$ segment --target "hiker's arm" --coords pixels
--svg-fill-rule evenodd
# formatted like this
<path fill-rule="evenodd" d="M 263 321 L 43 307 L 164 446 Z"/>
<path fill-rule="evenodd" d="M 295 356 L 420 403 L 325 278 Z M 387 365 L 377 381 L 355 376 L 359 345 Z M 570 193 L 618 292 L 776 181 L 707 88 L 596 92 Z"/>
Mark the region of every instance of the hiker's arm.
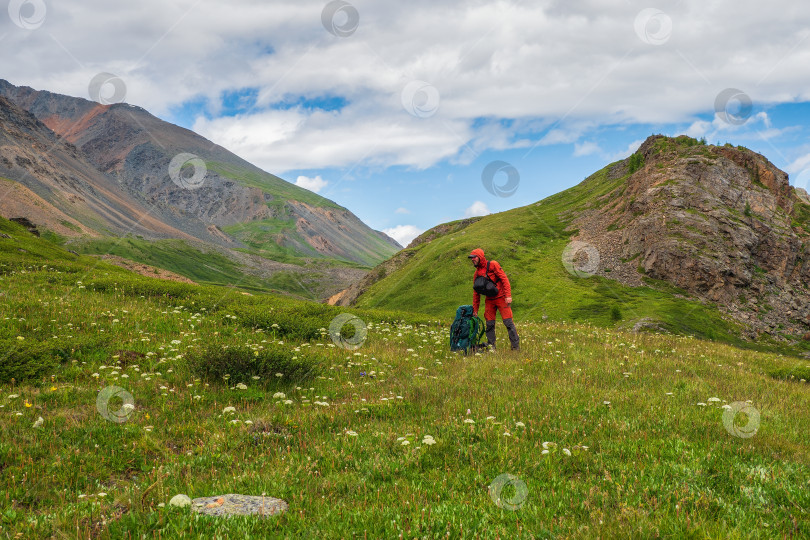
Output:
<path fill-rule="evenodd" d="M 504 294 L 507 299 L 507 302 L 510 302 L 511 296 L 511 286 L 507 276 L 500 265 L 501 264 L 497 264 L 493 270 L 495 275 L 496 275 L 502 286 Z"/>
<path fill-rule="evenodd" d="M 474 290 L 473 295 L 473 304 L 472 302 L 473 312 L 476 317 L 477 315 L 479 310 L 480 302 L 480 294 Z"/>

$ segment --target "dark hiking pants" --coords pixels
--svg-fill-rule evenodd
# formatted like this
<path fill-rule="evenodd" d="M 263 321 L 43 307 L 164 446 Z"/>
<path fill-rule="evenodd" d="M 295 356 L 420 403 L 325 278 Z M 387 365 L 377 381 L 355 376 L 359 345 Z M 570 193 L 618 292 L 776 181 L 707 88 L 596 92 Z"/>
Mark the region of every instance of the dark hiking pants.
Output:
<path fill-rule="evenodd" d="M 504 325 L 507 329 L 508 334 L 512 350 L 516 350 L 519 349 L 519 337 L 512 318 L 503 319 Z M 495 349 L 496 336 L 495 333 L 495 328 L 496 320 L 486 320 L 486 334 L 488 345 L 493 349 Z"/>

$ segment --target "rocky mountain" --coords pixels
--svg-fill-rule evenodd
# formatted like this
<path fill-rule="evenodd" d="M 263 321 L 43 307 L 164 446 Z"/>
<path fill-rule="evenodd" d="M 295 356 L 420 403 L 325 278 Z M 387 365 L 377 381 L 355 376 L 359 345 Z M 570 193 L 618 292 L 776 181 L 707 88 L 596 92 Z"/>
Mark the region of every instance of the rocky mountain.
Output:
<path fill-rule="evenodd" d="M 370 307 L 409 307 L 450 317 L 456 305 L 470 302 L 470 272 L 465 256 L 472 247 L 481 247 L 504 266 L 512 284 L 516 319 L 571 319 L 635 329 L 661 330 L 733 341 L 789 342 L 810 350 L 810 198 L 804 190 L 791 188 L 786 174 L 761 155 L 742 147 L 714 146 L 686 137 L 650 136 L 631 157 L 607 166 L 576 186 L 529 206 L 473 220 L 440 225 L 373 270 L 361 281 L 330 299 L 334 304 Z"/>
<path fill-rule="evenodd" d="M 748 327 L 751 337 L 762 331 L 771 334 L 808 332 L 810 320 L 810 222 L 810 199 L 804 190 L 795 190 L 789 185 L 788 176 L 763 156 L 741 147 L 705 145 L 686 137 L 652 136 L 645 141 L 634 157 L 634 171 L 623 185 L 600 198 L 597 204 L 581 213 L 572 221 L 579 234 L 573 239 L 596 246 L 601 260 L 596 273 L 632 286 L 643 286 L 643 277 L 663 280 L 695 296 L 715 303 Z M 628 166 L 629 160 L 613 167 L 610 174 L 621 175 Z"/>
<path fill-rule="evenodd" d="M 237 250 L 267 259 L 297 265 L 325 264 L 329 269 L 336 263 L 347 265 L 346 279 L 336 276 L 339 282 L 358 277 L 348 268 L 373 266 L 402 248 L 392 238 L 365 225 L 346 208 L 261 170 L 223 148 L 190 131 L 158 119 L 141 108 L 125 104 L 103 105 L 82 99 L 16 86 L 0 79 L 0 177 L 5 195 L 0 203 L 0 212 L 7 217 L 25 217 L 65 237 L 87 237 L 137 235 L 148 239 L 171 238 L 199 241 L 222 250 Z"/>
<path fill-rule="evenodd" d="M 70 143 L 61 139 L 32 115 L 5 98 L 0 97 L 0 170 L 2 197 L 0 208 L 6 217 L 23 217 L 65 236 L 84 235 L 94 237 L 103 234 L 151 234 L 158 237 L 193 238 L 177 226 L 155 218 L 147 205 L 133 199 L 118 182 L 97 170 L 81 151 Z"/>

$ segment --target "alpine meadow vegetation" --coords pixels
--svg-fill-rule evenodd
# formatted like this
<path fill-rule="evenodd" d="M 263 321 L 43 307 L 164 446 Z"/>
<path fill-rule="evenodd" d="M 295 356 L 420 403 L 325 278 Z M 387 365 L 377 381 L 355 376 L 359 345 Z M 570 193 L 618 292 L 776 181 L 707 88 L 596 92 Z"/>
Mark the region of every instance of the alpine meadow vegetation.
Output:
<path fill-rule="evenodd" d="M 522 349 L 465 356 L 449 352 L 449 329 L 454 309 L 440 315 L 373 309 L 341 309 L 303 300 L 213 285 L 192 285 L 143 277 L 87 256 L 76 256 L 6 220 L 0 220 L 0 295 L 0 538 L 460 538 L 546 538 L 617 537 L 758 538 L 810 536 L 810 361 L 784 354 L 756 351 L 682 335 L 623 331 L 591 323 L 518 320 Z M 208 518 L 168 504 L 174 496 L 204 497 L 228 493 L 263 494 L 288 501 L 289 510 L 275 517 Z M 506 343 L 506 330 L 498 323 L 498 343 Z M 618 321 L 624 312 L 615 308 L 609 316 Z"/>

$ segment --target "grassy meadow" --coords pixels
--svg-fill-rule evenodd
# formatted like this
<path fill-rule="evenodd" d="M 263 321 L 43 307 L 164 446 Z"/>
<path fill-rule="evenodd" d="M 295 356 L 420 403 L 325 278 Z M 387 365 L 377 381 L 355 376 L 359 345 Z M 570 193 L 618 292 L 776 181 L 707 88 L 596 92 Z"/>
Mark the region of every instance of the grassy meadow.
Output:
<path fill-rule="evenodd" d="M 449 353 L 448 332 L 455 310 L 429 315 L 366 308 L 349 310 L 218 286 L 196 286 L 144 278 L 88 257 L 77 257 L 1 219 L 0 275 L 0 538 L 771 538 L 810 537 L 810 361 L 674 335 L 632 334 L 593 324 L 519 321 L 522 350 L 466 356 Z M 211 518 L 168 505 L 170 498 L 182 492 L 192 498 L 232 493 L 278 497 L 290 503 L 287 513 L 271 518 Z M 340 327 L 341 338 L 333 339 L 329 324 L 341 313 L 352 313 L 364 323 Z M 120 386 L 133 400 L 130 408 L 120 396 L 99 404 L 102 389 Z M 497 324 L 499 344 L 508 343 L 503 325 Z"/>
<path fill-rule="evenodd" d="M 763 333 L 756 344 L 742 340 L 740 324 L 711 303 L 703 301 L 668 283 L 645 276 L 642 267 L 637 268 L 645 287 L 631 287 L 600 276 L 585 278 L 573 276 L 562 264 L 566 248 L 577 233 L 572 222 L 583 210 L 608 207 L 620 197 L 634 168 L 629 158 L 625 163 L 612 163 L 579 184 L 533 204 L 485 216 L 471 224 L 400 252 L 403 263 L 393 271 L 378 273 L 380 278 L 358 297 L 356 305 L 360 307 L 390 309 L 405 309 L 438 316 L 445 316 L 460 304 L 473 302 L 470 282 L 472 271 L 467 256 L 473 248 L 484 248 L 487 258 L 500 262 L 508 276 L 514 292 L 513 306 L 516 321 L 571 321 L 618 329 L 631 329 L 638 321 L 645 320 L 673 334 L 686 335 L 733 344 L 741 347 L 795 354 L 810 352 L 810 342 L 784 329 L 777 329 L 778 341 Z M 692 149 L 692 143 L 673 140 L 667 143 L 676 148 Z M 756 312 L 753 305 L 744 305 L 740 307 L 761 319 L 765 314 Z M 610 174 L 617 166 L 624 166 L 624 175 Z M 602 261 L 599 266 L 610 272 L 610 262 Z M 628 260 L 635 260 L 639 253 Z"/>

